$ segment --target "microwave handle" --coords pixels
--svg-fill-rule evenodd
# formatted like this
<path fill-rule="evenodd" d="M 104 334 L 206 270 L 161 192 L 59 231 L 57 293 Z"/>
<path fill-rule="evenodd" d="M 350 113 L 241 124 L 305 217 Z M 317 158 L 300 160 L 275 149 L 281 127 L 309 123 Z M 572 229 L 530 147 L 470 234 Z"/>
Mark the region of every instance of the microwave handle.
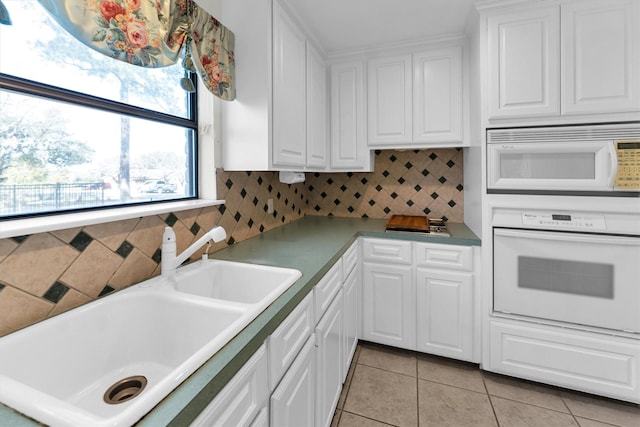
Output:
<path fill-rule="evenodd" d="M 611 188 L 613 188 L 617 172 L 618 162 L 617 152 L 615 148 L 615 142 L 611 142 L 610 144 L 607 144 L 607 148 L 609 161 L 608 182 Z"/>

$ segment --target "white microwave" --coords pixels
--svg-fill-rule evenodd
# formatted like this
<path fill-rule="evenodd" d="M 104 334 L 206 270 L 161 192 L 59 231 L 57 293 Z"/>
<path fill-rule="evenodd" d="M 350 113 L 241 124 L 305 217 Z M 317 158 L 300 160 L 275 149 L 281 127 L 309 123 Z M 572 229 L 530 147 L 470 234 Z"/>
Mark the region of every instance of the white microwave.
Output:
<path fill-rule="evenodd" d="M 628 123 L 626 124 L 567 126 L 536 128 L 492 129 L 487 130 L 487 189 L 489 193 L 535 193 L 540 194 L 605 193 L 636 196 L 640 195 L 640 123 Z"/>

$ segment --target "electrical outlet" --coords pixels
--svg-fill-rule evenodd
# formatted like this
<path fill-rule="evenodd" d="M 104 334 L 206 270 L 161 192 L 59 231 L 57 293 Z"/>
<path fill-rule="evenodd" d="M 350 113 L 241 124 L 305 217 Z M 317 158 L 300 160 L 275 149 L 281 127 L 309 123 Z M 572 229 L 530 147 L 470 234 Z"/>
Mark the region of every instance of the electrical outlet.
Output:
<path fill-rule="evenodd" d="M 273 199 L 271 198 L 267 200 L 267 212 L 268 214 L 272 214 L 274 212 Z"/>

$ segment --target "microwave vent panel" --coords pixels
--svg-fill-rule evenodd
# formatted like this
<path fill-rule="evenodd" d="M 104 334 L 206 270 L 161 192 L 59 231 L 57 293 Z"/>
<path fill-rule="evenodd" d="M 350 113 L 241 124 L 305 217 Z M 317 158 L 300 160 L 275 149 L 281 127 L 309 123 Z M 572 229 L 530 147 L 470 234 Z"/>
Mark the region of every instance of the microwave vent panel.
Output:
<path fill-rule="evenodd" d="M 569 142 L 610 141 L 625 139 L 633 139 L 640 138 L 640 123 L 630 123 L 632 124 L 620 125 L 584 126 L 550 127 L 542 128 L 520 128 L 488 130 L 487 135 L 487 143 L 531 143 L 550 142 L 554 143 Z"/>

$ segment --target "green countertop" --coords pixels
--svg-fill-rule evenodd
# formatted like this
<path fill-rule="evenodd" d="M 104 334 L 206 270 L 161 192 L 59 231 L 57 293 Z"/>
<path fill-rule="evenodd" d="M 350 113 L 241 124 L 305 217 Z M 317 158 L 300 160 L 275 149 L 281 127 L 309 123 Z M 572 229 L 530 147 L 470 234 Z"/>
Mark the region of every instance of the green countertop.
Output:
<path fill-rule="evenodd" d="M 470 246 L 480 246 L 480 240 L 463 223 L 447 223 L 452 237 L 432 237 L 407 233 L 384 233 L 386 219 L 324 217 L 309 216 L 233 245 L 210 256 L 209 258 L 294 268 L 302 271 L 302 277 L 232 340 L 170 394 L 139 422 L 139 426 L 158 426 L 162 425 L 187 426 L 207 405 L 308 293 L 359 236 L 430 242 Z M 23 417 L 4 406 L 0 405 L 0 425 L 23 426 L 37 425 L 27 418 Z"/>

